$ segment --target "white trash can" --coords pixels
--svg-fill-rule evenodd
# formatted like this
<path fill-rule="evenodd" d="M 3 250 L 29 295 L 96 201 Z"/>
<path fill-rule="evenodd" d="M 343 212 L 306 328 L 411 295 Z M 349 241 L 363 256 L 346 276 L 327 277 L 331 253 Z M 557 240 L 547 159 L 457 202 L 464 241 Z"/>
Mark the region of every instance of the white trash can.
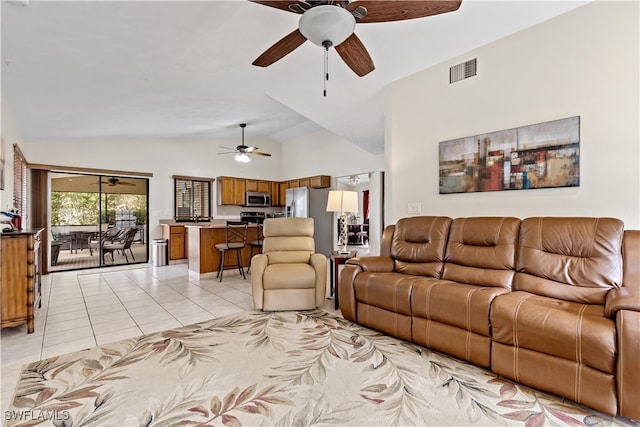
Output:
<path fill-rule="evenodd" d="M 152 257 L 152 264 L 154 267 L 165 266 L 167 265 L 167 255 L 168 243 L 166 239 L 154 239 L 151 241 Z"/>

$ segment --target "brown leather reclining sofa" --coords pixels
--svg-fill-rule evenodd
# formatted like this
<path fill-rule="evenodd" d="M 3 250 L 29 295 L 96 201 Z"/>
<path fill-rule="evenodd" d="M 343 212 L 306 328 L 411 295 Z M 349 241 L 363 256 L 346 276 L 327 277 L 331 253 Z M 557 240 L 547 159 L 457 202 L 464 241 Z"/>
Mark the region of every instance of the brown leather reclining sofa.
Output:
<path fill-rule="evenodd" d="M 384 230 L 380 256 L 349 259 L 340 275 L 338 289 L 341 310 L 345 318 L 386 333 L 485 367 L 500 375 L 541 390 L 565 397 L 611 415 L 617 414 L 640 421 L 640 230 L 625 230 L 621 220 L 610 218 L 541 217 L 521 219 L 506 217 L 481 217 L 452 219 L 447 217 L 413 217 L 402 219 Z"/>

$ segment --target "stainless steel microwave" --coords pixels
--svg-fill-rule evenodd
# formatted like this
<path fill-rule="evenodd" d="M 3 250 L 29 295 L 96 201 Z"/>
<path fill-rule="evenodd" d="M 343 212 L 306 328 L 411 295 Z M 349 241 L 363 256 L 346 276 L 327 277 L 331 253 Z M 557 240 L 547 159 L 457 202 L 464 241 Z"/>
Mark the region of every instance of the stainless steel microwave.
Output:
<path fill-rule="evenodd" d="M 263 192 L 245 192 L 245 206 L 250 207 L 271 207 L 271 197 L 269 193 Z"/>

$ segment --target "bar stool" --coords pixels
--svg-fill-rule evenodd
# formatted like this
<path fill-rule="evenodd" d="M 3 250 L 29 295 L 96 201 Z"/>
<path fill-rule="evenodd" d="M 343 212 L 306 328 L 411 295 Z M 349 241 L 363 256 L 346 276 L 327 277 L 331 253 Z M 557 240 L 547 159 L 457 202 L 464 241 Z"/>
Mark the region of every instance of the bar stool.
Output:
<path fill-rule="evenodd" d="M 248 243 L 251 245 L 250 261 L 254 254 L 254 249 L 257 249 L 257 253 L 261 253 L 263 244 L 264 237 L 263 230 L 264 224 L 263 226 L 264 219 L 261 218 L 257 220 L 256 231 L 257 229 L 257 240 L 253 240 Z M 247 268 L 247 274 L 250 270 L 250 262 Z"/>
<path fill-rule="evenodd" d="M 226 242 L 215 244 L 215 248 L 220 252 L 220 265 L 217 276 L 222 281 L 225 264 L 224 265 L 225 253 L 228 250 L 235 250 L 237 259 L 237 264 L 233 265 L 228 265 L 225 267 L 238 267 L 239 271 L 244 279 L 246 280 L 246 278 L 242 264 L 242 256 L 241 251 L 246 245 L 248 224 L 243 221 L 227 221 L 226 226 Z"/>

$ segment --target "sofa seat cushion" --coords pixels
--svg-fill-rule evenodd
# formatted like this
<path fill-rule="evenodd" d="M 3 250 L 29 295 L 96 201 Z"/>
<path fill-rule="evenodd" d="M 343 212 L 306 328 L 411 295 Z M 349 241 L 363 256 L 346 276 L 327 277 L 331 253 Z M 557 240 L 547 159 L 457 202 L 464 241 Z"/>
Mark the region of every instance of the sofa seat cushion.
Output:
<path fill-rule="evenodd" d="M 489 314 L 491 302 L 499 295 L 509 292 L 508 289 L 496 287 L 483 287 L 436 279 L 425 278 L 414 281 L 413 294 L 411 298 L 411 307 L 413 316 L 432 320 L 485 336 L 490 337 Z"/>
<path fill-rule="evenodd" d="M 315 269 L 309 264 L 296 263 L 292 264 L 271 264 L 266 267 L 263 274 L 263 285 L 265 290 L 274 289 L 298 289 L 315 288 L 316 278 Z"/>
<path fill-rule="evenodd" d="M 410 301 L 413 285 L 416 280 L 420 280 L 419 276 L 413 276 L 405 274 L 388 272 L 387 273 L 371 272 L 363 272 L 357 275 L 354 283 L 355 301 L 396 313 L 406 315 L 411 315 L 411 309 Z"/>
<path fill-rule="evenodd" d="M 523 348 L 573 361 L 610 374 L 615 373 L 616 351 L 616 336 L 615 323 L 604 315 L 604 307 L 600 305 L 583 304 L 550 298 L 519 291 L 497 297 L 493 303 L 491 313 L 493 341 L 519 348 Z"/>

